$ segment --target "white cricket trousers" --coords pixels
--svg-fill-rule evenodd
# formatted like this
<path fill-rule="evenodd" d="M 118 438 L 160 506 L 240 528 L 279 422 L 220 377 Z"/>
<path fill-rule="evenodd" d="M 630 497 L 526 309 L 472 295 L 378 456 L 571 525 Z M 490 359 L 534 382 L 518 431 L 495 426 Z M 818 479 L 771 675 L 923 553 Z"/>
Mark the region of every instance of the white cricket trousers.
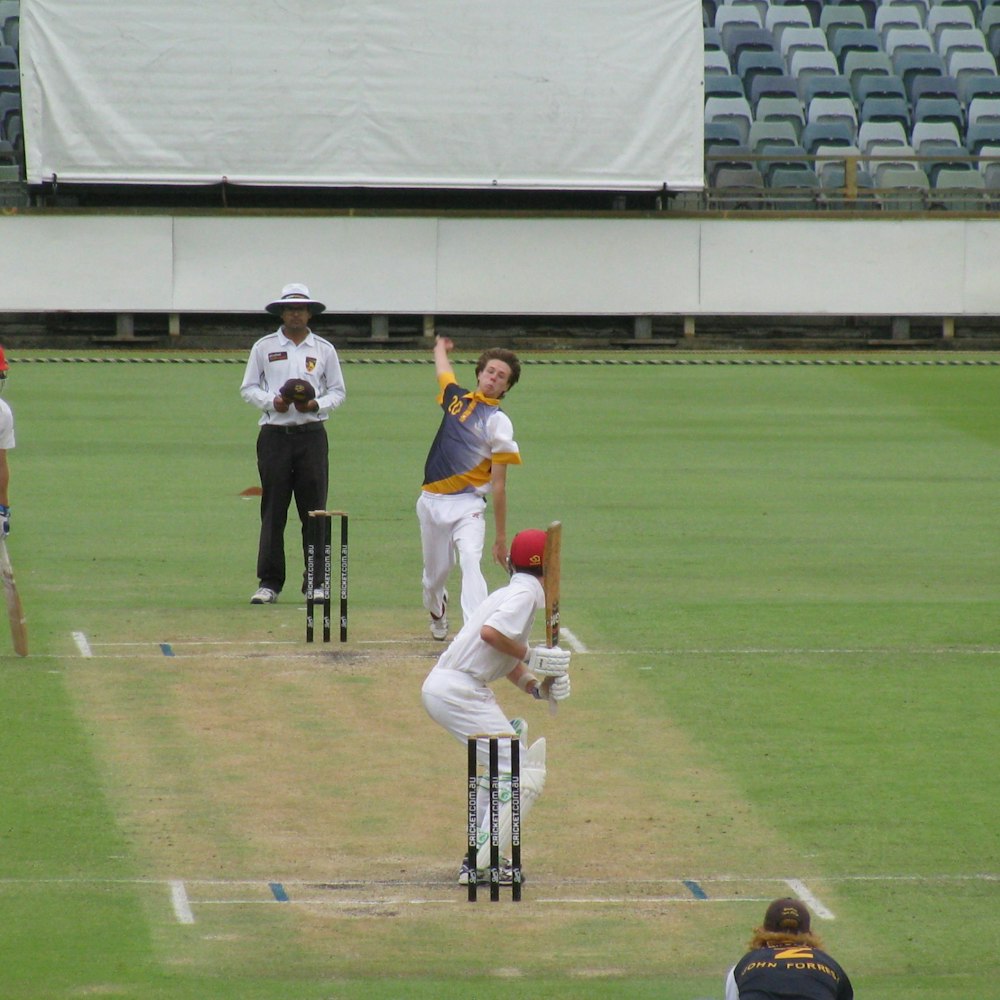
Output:
<path fill-rule="evenodd" d="M 439 495 L 422 492 L 417 500 L 416 509 L 421 532 L 423 559 L 422 587 L 424 608 L 436 616 L 440 615 L 449 574 L 457 560 L 461 573 L 461 607 L 463 620 L 467 620 L 488 594 L 488 586 L 481 565 L 486 529 L 486 501 L 481 497 L 473 494 Z"/>
<path fill-rule="evenodd" d="M 474 677 L 461 671 L 448 668 L 434 668 L 424 681 L 421 694 L 423 704 L 430 717 L 465 745 L 469 736 L 480 734 L 514 734 L 515 730 L 503 712 L 492 690 Z M 489 817 L 489 792 L 481 781 L 477 797 L 477 821 L 480 829 L 488 829 Z M 510 744 L 507 739 L 498 742 L 498 767 L 500 775 L 510 776 L 511 766 Z M 477 756 L 481 774 L 488 769 L 488 741 L 479 741 Z"/>

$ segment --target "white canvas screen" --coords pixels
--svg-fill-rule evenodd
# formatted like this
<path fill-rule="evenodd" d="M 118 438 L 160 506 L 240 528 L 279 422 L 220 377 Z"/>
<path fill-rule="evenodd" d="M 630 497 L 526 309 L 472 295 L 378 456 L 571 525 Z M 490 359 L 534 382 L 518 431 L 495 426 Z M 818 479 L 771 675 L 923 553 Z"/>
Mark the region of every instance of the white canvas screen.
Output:
<path fill-rule="evenodd" d="M 21 0 L 21 47 L 28 182 L 183 184 L 230 183 L 268 185 L 633 190 L 700 188 L 702 184 L 702 34 L 700 5 L 688 0 L 285 0 L 249 4 L 242 0 Z"/>

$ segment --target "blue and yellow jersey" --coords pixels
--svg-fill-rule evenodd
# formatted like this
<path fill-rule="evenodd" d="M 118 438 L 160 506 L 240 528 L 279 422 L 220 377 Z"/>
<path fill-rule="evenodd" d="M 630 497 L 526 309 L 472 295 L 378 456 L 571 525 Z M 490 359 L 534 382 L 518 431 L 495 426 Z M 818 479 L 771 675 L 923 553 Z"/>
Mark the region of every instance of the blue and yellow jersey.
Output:
<path fill-rule="evenodd" d="M 425 465 L 423 491 L 446 495 L 469 493 L 484 495 L 489 492 L 493 464 L 521 464 L 518 446 L 513 437 L 513 427 L 509 418 L 500 408 L 498 400 L 486 397 L 477 391 L 471 392 L 460 387 L 451 373 L 439 376 L 440 392 L 437 400 L 445 413 L 428 454 Z"/>

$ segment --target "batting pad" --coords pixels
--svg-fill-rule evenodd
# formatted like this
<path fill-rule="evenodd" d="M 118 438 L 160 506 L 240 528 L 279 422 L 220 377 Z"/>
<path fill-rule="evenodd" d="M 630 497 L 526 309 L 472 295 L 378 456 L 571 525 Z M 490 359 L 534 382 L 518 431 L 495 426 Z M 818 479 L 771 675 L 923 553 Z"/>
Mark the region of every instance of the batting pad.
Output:
<path fill-rule="evenodd" d="M 527 751 L 522 761 L 521 770 L 521 816 L 522 822 L 544 788 L 546 773 L 545 755 L 546 751 L 545 738 L 539 738 Z M 509 800 L 501 805 L 499 818 L 500 832 L 500 852 L 503 857 L 509 857 L 511 849 L 511 806 Z M 477 869 L 488 869 L 490 862 L 490 839 L 487 834 L 485 842 L 480 845 L 477 856 Z"/>

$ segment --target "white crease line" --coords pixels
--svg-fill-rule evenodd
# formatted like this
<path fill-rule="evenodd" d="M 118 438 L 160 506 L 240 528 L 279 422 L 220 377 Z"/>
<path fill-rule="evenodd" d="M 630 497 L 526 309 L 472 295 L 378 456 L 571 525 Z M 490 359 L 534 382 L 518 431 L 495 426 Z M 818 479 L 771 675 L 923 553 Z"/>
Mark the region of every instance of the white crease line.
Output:
<path fill-rule="evenodd" d="M 87 658 L 92 657 L 93 653 L 86 636 L 84 632 L 74 631 L 72 635 L 73 640 L 81 656 Z"/>
<path fill-rule="evenodd" d="M 171 880 L 169 884 L 172 904 L 177 921 L 182 924 L 195 924 L 195 919 L 188 898 L 184 882 L 180 880 Z"/>
<path fill-rule="evenodd" d="M 584 643 L 576 637 L 573 632 L 566 628 L 561 628 L 561 637 L 565 636 L 567 643 L 572 651 L 580 653 L 587 653 L 588 649 Z"/>
<path fill-rule="evenodd" d="M 797 879 L 787 879 L 786 883 L 795 895 L 808 905 L 814 915 L 822 919 L 834 920 L 835 916 L 808 888 L 803 882 Z"/>

